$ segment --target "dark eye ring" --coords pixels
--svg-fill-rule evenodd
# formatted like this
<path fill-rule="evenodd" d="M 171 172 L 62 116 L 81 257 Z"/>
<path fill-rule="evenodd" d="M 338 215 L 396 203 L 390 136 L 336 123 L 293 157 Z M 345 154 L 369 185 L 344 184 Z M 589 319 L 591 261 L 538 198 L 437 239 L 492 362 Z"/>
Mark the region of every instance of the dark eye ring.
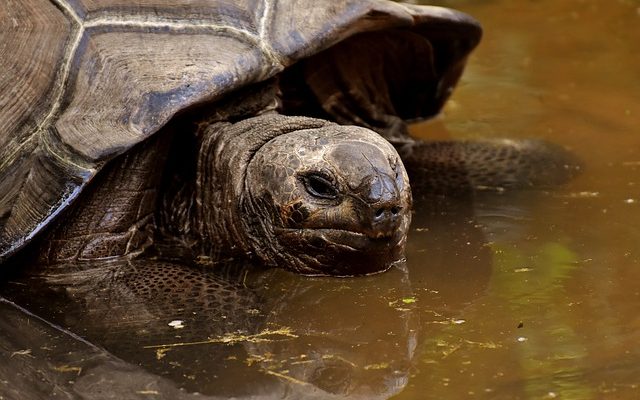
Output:
<path fill-rule="evenodd" d="M 308 193 L 315 197 L 325 199 L 336 199 L 339 193 L 337 189 L 331 181 L 325 177 L 321 175 L 317 174 L 308 174 L 303 177 L 303 182 Z"/>

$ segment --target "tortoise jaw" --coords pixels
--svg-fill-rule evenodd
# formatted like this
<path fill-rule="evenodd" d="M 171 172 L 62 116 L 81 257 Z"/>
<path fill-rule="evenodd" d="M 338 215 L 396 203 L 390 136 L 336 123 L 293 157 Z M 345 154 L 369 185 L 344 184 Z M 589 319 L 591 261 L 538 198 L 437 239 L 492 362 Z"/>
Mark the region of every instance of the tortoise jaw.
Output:
<path fill-rule="evenodd" d="M 398 230 L 389 235 L 373 237 L 361 232 L 340 229 L 324 228 L 304 228 L 302 229 L 283 229 L 276 233 L 276 237 L 282 248 L 287 249 L 288 259 L 295 258 L 293 269 L 300 273 L 307 275 L 355 276 L 375 274 L 383 272 L 400 262 L 404 261 L 404 252 L 406 240 L 406 231 Z"/>

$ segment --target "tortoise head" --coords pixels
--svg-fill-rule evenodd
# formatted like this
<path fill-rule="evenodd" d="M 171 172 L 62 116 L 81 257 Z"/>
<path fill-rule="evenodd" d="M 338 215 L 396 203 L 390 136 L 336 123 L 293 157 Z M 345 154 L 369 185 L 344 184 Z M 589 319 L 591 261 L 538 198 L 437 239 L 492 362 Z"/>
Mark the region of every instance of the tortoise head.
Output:
<path fill-rule="evenodd" d="M 321 127 L 296 130 L 275 137 L 259 148 L 247 166 L 244 192 L 247 196 L 243 208 L 253 230 L 249 235 L 255 237 L 253 251 L 268 263 L 312 275 L 361 275 L 383 271 L 404 258 L 404 250 L 411 213 L 411 195 L 407 175 L 399 156 L 391 144 L 372 131 L 360 127 L 326 124 Z"/>

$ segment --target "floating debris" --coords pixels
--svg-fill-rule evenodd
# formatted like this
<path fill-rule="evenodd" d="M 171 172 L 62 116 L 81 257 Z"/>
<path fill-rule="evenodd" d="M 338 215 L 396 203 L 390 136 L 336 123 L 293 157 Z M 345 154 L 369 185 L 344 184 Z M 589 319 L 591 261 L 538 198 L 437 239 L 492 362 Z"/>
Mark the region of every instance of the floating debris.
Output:
<path fill-rule="evenodd" d="M 11 354 L 10 358 L 12 358 L 15 356 L 28 356 L 33 358 L 33 355 L 31 354 L 32 350 L 30 349 L 24 349 L 26 350 L 22 350 L 16 351 L 12 353 Z"/>
<path fill-rule="evenodd" d="M 383 362 L 381 363 L 375 364 L 371 364 L 364 366 L 364 369 L 367 370 L 378 370 L 387 369 L 390 367 L 389 363 Z"/>
<path fill-rule="evenodd" d="M 600 196 L 600 193 L 596 191 L 580 191 L 582 192 L 578 192 L 570 193 L 561 197 L 576 198 L 595 198 Z"/>
<path fill-rule="evenodd" d="M 80 373 L 81 375 L 82 369 L 81 367 L 76 367 L 65 365 L 64 366 L 56 367 L 52 368 L 56 371 L 59 372 L 75 372 L 79 377 Z"/>
<path fill-rule="evenodd" d="M 412 304 L 416 302 L 417 300 L 413 297 L 409 297 L 407 298 L 403 298 L 402 301 L 405 304 Z"/>
<path fill-rule="evenodd" d="M 168 348 L 161 348 L 156 350 L 156 360 L 158 360 L 158 361 L 165 357 L 167 352 L 171 349 Z"/>
<path fill-rule="evenodd" d="M 290 382 L 304 386 L 311 385 L 310 383 L 294 378 L 286 374 L 289 371 L 287 371 L 283 373 L 270 370 L 265 370 L 263 371 L 267 374 L 272 375 Z"/>
<path fill-rule="evenodd" d="M 501 345 L 491 341 L 484 342 L 480 342 L 468 340 L 465 339 L 463 343 L 480 348 L 487 349 L 495 349 L 503 347 Z"/>
<path fill-rule="evenodd" d="M 282 336 L 286 338 L 299 338 L 289 327 L 283 327 L 276 330 L 266 329 L 259 333 L 250 335 L 240 334 L 227 334 L 223 336 L 208 339 L 200 341 L 188 342 L 182 342 L 144 346 L 145 349 L 169 349 L 169 348 L 209 344 L 224 344 L 228 345 L 246 342 L 252 343 L 271 342 L 277 341 L 273 338 L 269 338 L 269 336 Z"/>
<path fill-rule="evenodd" d="M 462 343 L 458 343 L 453 345 L 447 346 L 448 348 L 442 351 L 441 354 L 441 358 L 444 359 L 445 359 L 458 350 L 462 347 Z"/>
<path fill-rule="evenodd" d="M 145 395 L 157 395 L 161 394 L 157 391 L 153 390 L 139 390 L 141 391 L 136 391 L 136 394 Z"/>
<path fill-rule="evenodd" d="M 182 329 L 185 327 L 184 322 L 183 320 L 174 320 L 170 322 L 167 324 L 175 329 Z"/>

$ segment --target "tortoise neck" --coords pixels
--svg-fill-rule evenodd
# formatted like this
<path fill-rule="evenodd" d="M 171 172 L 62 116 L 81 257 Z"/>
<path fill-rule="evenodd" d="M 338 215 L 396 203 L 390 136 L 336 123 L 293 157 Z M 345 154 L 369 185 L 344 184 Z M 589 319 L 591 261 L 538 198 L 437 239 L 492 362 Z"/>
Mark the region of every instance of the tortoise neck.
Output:
<path fill-rule="evenodd" d="M 178 248 L 188 249 L 192 257 L 210 256 L 238 248 L 246 250 L 242 234 L 238 231 L 237 210 L 229 207 L 243 193 L 242 184 L 246 157 L 255 145 L 254 140 L 261 141 L 260 137 L 250 132 L 236 132 L 233 121 L 241 121 L 268 114 L 275 114 L 279 103 L 277 81 L 272 79 L 239 90 L 232 96 L 191 111 L 173 124 L 174 136 L 170 159 L 167 164 L 158 213 L 160 239 L 156 245 L 162 254 L 171 255 Z M 190 128 L 192 133 L 178 132 L 186 127 Z M 195 125 L 187 121 L 196 121 Z"/>
<path fill-rule="evenodd" d="M 196 160 L 191 173 L 176 189 L 167 191 L 163 195 L 164 202 L 161 207 L 161 231 L 168 232 L 184 245 L 190 248 L 193 257 L 229 255 L 251 255 L 268 262 L 279 251 L 274 234 L 268 231 L 280 214 L 273 204 L 266 204 L 254 198 L 252 182 L 247 181 L 247 169 L 255 155 L 264 145 L 278 136 L 302 129 L 312 129 L 327 125 L 326 121 L 309 118 L 283 116 L 273 112 L 242 120 L 236 123 L 218 122 L 201 125 L 196 134 L 196 155 L 189 157 Z M 183 152 L 178 158 L 188 159 Z"/>
<path fill-rule="evenodd" d="M 158 214 L 160 239 L 157 244 L 158 250 L 164 255 L 170 256 L 178 248 L 188 248 L 192 257 L 213 256 L 229 253 L 235 254 L 252 252 L 252 247 L 245 214 L 242 208 L 249 196 L 250 188 L 246 188 L 245 179 L 247 165 L 257 150 L 268 141 L 285 131 L 273 123 L 270 129 L 260 129 L 265 126 L 264 119 L 279 115 L 272 113 L 243 120 L 235 124 L 227 121 L 199 123 L 191 144 L 185 144 L 185 135 L 176 135 L 174 148 L 166 172 Z"/>

